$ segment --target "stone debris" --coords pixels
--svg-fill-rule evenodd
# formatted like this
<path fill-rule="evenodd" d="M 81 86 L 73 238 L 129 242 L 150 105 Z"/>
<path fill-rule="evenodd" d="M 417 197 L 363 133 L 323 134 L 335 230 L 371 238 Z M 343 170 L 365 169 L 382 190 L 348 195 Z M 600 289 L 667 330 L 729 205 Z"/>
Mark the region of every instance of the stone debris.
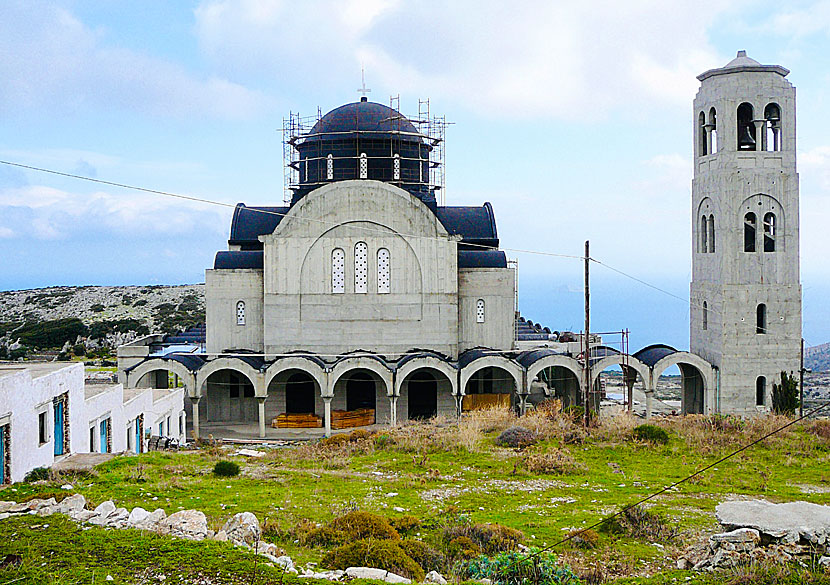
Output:
<path fill-rule="evenodd" d="M 238 450 L 233 453 L 233 455 L 245 456 L 246 457 L 259 458 L 264 456 L 265 454 L 264 452 L 251 449 L 244 448 Z"/>
<path fill-rule="evenodd" d="M 163 522 L 166 533 L 176 537 L 193 540 L 204 540 L 208 535 L 207 518 L 203 512 L 195 510 L 180 510 L 167 517 Z"/>
<path fill-rule="evenodd" d="M 346 576 L 355 579 L 360 578 L 381 580 L 390 583 L 409 585 L 411 580 L 383 569 L 364 567 L 348 567 L 345 572 Z"/>
<path fill-rule="evenodd" d="M 221 529 L 226 535 L 228 540 L 238 545 L 251 546 L 258 542 L 261 536 L 261 530 L 259 522 L 256 516 L 249 512 L 242 512 L 235 515 L 227 521 Z"/>
<path fill-rule="evenodd" d="M 437 585 L 447 585 L 447 580 L 438 572 L 433 570 L 427 573 L 425 577 L 425 583 L 431 583 Z"/>
<path fill-rule="evenodd" d="M 730 501 L 719 504 L 716 509 L 717 519 L 727 531 L 712 535 L 706 543 L 693 545 L 685 549 L 677 562 L 678 569 L 711 570 L 722 568 L 730 568 L 762 562 L 787 563 L 799 558 L 806 559 L 818 552 L 826 553 L 830 544 L 830 507 L 804 502 L 795 502 L 776 504 L 762 500 Z"/>

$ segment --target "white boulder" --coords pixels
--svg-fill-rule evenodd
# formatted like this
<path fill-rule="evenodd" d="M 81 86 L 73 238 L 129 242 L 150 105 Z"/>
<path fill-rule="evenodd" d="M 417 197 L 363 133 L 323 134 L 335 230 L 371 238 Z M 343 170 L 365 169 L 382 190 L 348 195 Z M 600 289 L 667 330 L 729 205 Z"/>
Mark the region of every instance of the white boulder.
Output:
<path fill-rule="evenodd" d="M 206 515 L 202 512 L 197 510 L 182 510 L 172 514 L 165 519 L 162 524 L 166 532 L 172 536 L 194 540 L 202 540 L 206 538 L 208 531 Z"/>
<path fill-rule="evenodd" d="M 240 543 L 251 546 L 255 544 L 261 537 L 261 530 L 259 522 L 256 516 L 250 512 L 242 512 L 235 515 L 226 522 L 222 528 L 229 540 L 235 543 Z"/>

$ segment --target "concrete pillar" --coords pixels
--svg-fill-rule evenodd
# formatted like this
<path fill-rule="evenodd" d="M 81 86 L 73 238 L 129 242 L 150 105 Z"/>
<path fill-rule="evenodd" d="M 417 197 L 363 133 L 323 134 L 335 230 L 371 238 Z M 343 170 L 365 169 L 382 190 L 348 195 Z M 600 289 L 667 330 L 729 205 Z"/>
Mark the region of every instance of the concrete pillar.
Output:
<path fill-rule="evenodd" d="M 654 394 L 653 390 L 649 390 L 645 392 L 646 400 L 646 411 L 645 415 L 647 420 L 651 418 L 652 414 L 652 406 L 653 394 Z"/>
<path fill-rule="evenodd" d="M 389 396 L 390 400 L 390 426 L 394 427 L 397 426 L 397 404 L 398 396 Z"/>
<path fill-rule="evenodd" d="M 331 434 L 331 402 L 334 396 L 323 396 L 324 408 L 324 418 L 325 436 L 330 438 Z"/>
<path fill-rule="evenodd" d="M 459 394 L 455 396 L 456 403 L 457 417 L 460 418 L 462 413 L 462 404 L 463 396 Z"/>
<path fill-rule="evenodd" d="M 265 404 L 267 397 L 257 396 L 258 408 L 259 432 L 259 438 L 265 438 L 266 434 L 265 406 Z"/>
<path fill-rule="evenodd" d="M 197 396 L 191 396 L 190 398 L 192 403 L 193 419 L 193 429 L 194 439 L 199 439 L 199 423 L 200 419 L 199 414 L 199 402 L 201 397 Z"/>
<path fill-rule="evenodd" d="M 756 128 L 756 151 L 765 151 L 767 148 L 765 121 L 764 119 L 757 119 L 752 121 Z"/>

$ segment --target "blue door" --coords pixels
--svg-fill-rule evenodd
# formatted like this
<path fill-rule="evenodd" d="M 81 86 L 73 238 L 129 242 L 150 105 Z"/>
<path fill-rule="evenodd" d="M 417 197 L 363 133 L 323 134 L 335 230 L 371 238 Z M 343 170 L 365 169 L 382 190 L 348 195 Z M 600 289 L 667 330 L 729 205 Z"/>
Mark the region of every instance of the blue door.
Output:
<path fill-rule="evenodd" d="M 5 434 L 5 426 L 0 426 L 0 485 L 5 484 Z"/>
<path fill-rule="evenodd" d="M 58 401 L 54 405 L 54 455 L 59 456 L 64 454 L 64 413 L 63 402 Z"/>
<path fill-rule="evenodd" d="M 136 417 L 135 424 L 135 449 L 136 453 L 142 453 L 142 443 L 141 430 L 140 419 Z"/>
<path fill-rule="evenodd" d="M 107 421 L 103 420 L 100 424 L 100 445 L 99 450 L 102 454 L 107 452 Z"/>

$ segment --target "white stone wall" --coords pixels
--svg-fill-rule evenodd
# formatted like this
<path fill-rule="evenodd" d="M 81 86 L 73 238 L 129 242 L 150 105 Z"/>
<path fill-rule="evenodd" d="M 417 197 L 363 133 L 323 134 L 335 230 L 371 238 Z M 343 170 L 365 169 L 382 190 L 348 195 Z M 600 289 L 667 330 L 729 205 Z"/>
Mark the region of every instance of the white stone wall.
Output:
<path fill-rule="evenodd" d="M 163 424 L 164 432 L 162 436 L 176 439 L 180 442 L 186 441 L 186 416 L 184 407 L 185 393 L 185 388 L 173 388 L 171 389 L 158 389 L 152 390 L 152 403 L 149 410 L 145 414 L 145 431 L 150 430 L 152 435 L 158 434 L 159 424 Z"/>
<path fill-rule="evenodd" d="M 263 274 L 261 270 L 247 269 L 221 270 L 207 269 L 206 274 L 206 330 L 207 352 L 216 353 L 237 349 L 245 349 L 263 352 Z M 240 300 L 245 303 L 245 325 L 237 324 L 237 304 Z"/>
<path fill-rule="evenodd" d="M 485 347 L 502 350 L 512 350 L 514 341 L 515 297 L 515 270 L 511 268 L 465 268 L 459 270 L 459 347 L 461 351 L 475 347 Z M 476 304 L 479 299 L 485 302 L 485 319 L 483 323 L 477 322 Z"/>
<path fill-rule="evenodd" d="M 796 147 L 795 90 L 784 77 L 774 72 L 761 72 L 733 72 L 704 79 L 694 102 L 695 146 L 695 172 L 692 194 L 693 277 L 690 289 L 691 305 L 690 333 L 691 350 L 717 367 L 720 375 L 712 406 L 722 412 L 752 414 L 770 407 L 772 383 L 780 381 L 781 370 L 798 373 L 801 332 L 801 297 L 799 255 L 799 201 Z M 753 104 L 755 120 L 763 118 L 764 109 L 770 102 L 780 105 L 782 133 L 781 151 L 737 151 L 737 108 L 744 101 Z M 698 123 L 699 112 L 705 112 L 708 120 L 711 107 L 716 108 L 718 153 L 701 156 Z M 715 252 L 701 252 L 701 215 L 715 215 Z M 763 252 L 763 218 L 768 211 L 776 215 L 776 252 Z M 756 252 L 744 252 L 744 216 L 749 210 L 757 215 Z M 756 308 L 760 302 L 767 305 L 767 334 L 756 334 Z M 766 407 L 756 408 L 755 383 L 760 375 L 767 379 Z M 704 301 L 707 305 L 707 325 L 704 330 Z"/>

